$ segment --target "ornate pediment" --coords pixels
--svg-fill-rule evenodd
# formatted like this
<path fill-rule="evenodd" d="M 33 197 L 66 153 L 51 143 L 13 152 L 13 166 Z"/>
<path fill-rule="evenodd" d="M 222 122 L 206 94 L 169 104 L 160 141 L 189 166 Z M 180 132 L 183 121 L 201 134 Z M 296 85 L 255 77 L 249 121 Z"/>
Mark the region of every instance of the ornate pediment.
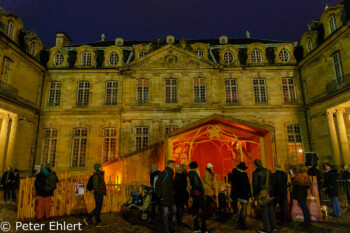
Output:
<path fill-rule="evenodd" d="M 136 60 L 128 65 L 126 68 L 133 70 L 148 69 L 193 69 L 208 68 L 212 68 L 216 65 L 208 59 L 201 58 L 195 55 L 194 53 L 172 45 L 167 45 L 156 50 L 148 54 L 140 59 Z"/>

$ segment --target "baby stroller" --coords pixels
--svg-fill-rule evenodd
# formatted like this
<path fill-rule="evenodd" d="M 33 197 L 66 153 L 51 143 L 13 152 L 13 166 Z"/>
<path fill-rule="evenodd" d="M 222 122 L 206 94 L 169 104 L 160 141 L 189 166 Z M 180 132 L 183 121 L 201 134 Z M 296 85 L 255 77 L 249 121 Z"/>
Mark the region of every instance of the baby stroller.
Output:
<path fill-rule="evenodd" d="M 125 203 L 121 208 L 122 216 L 126 219 L 131 215 L 135 215 L 143 221 L 147 221 L 150 216 L 150 208 L 152 199 L 153 189 L 152 187 L 144 186 L 146 185 L 141 185 L 142 192 L 145 194 L 142 196 L 138 189 L 135 189 L 132 194 L 132 200 L 130 201 Z"/>

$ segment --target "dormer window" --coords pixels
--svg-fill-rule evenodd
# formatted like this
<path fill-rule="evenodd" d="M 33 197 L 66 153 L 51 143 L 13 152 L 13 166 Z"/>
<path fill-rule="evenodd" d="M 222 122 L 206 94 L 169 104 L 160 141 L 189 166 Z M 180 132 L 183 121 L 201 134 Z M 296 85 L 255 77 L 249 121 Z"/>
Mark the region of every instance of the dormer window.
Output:
<path fill-rule="evenodd" d="M 34 56 L 36 55 L 36 47 L 34 41 L 33 43 L 31 43 L 30 49 L 30 53 L 33 57 Z"/>
<path fill-rule="evenodd" d="M 7 27 L 6 34 L 10 39 L 13 39 L 14 33 L 14 25 L 12 21 L 8 21 Z"/>
<path fill-rule="evenodd" d="M 170 36 L 170 35 L 166 37 L 166 42 L 169 44 L 173 44 L 175 41 L 175 37 L 174 36 Z"/>
<path fill-rule="evenodd" d="M 199 56 L 203 58 L 204 58 L 204 51 L 199 49 L 194 51 L 196 52 L 195 53 Z"/>
<path fill-rule="evenodd" d="M 255 49 L 251 51 L 251 62 L 254 63 L 262 63 L 262 54 L 261 50 L 257 49 Z"/>
<path fill-rule="evenodd" d="M 228 43 L 228 39 L 227 36 L 221 36 L 219 39 L 220 44 L 227 44 Z"/>
<path fill-rule="evenodd" d="M 337 28 L 336 19 L 336 18 L 334 14 L 333 13 L 330 17 L 329 22 L 329 27 L 331 35 Z"/>
<path fill-rule="evenodd" d="M 64 55 L 61 53 L 56 53 L 54 57 L 54 64 L 57 66 L 59 66 L 63 64 L 64 59 Z"/>
<path fill-rule="evenodd" d="M 141 50 L 138 55 L 139 59 L 140 58 L 144 57 L 147 53 L 147 51 L 145 50 Z"/>
<path fill-rule="evenodd" d="M 312 39 L 310 38 L 307 43 L 307 51 L 310 52 L 312 51 L 313 47 L 312 43 Z"/>
<path fill-rule="evenodd" d="M 290 58 L 290 54 L 289 53 L 286 49 L 282 49 L 279 54 L 279 57 L 282 62 L 286 63 L 288 62 Z"/>
<path fill-rule="evenodd" d="M 81 65 L 84 66 L 91 66 L 91 53 L 89 52 L 83 52 L 81 55 Z"/>
<path fill-rule="evenodd" d="M 229 64 L 233 63 L 234 59 L 234 54 L 230 51 L 226 51 L 223 56 L 223 59 L 224 63 Z"/>
<path fill-rule="evenodd" d="M 118 63 L 119 59 L 119 57 L 117 53 L 116 52 L 112 52 L 109 57 L 109 63 L 112 65 L 116 65 Z"/>

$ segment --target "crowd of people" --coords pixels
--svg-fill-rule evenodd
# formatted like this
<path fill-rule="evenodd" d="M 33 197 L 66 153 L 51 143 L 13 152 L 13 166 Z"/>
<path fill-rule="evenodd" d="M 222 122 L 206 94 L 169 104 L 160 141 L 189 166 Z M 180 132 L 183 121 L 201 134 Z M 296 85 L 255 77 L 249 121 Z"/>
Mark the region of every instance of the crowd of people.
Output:
<path fill-rule="evenodd" d="M 302 227 L 311 227 L 310 214 L 307 203 L 308 190 L 311 186 L 311 176 L 317 176 L 319 190 L 326 194 L 332 202 L 332 216 L 337 217 L 342 216 L 338 195 L 338 178 L 349 184 L 344 189 L 347 195 L 348 202 L 350 202 L 350 167 L 346 164 L 340 178 L 336 169 L 330 163 L 324 163 L 323 167 L 325 171 L 323 175 L 315 166 L 300 165 L 289 171 L 292 180 L 288 181 L 287 174 L 282 169 L 280 165 L 276 165 L 274 174 L 268 169 L 263 167 L 261 160 L 257 159 L 254 162 L 255 169 L 252 176 L 252 185 L 245 170 L 249 169 L 244 162 L 239 163 L 228 176 L 231 188 L 229 199 L 235 216 L 238 216 L 237 229 L 248 230 L 246 223 L 248 204 L 252 203 L 260 208 L 263 228 L 257 230 L 260 232 L 276 232 L 276 207 L 279 206 L 281 224 L 285 225 L 288 221 L 287 206 L 287 189 L 289 189 L 292 199 L 296 200 L 302 211 L 304 219 Z M 151 213 L 151 224 L 156 216 L 156 209 L 158 205 L 162 215 L 162 233 L 175 232 L 176 228 L 184 227 L 182 220 L 186 206 L 188 210 L 190 197 L 192 198 L 193 227 L 195 232 L 208 232 L 206 221 L 212 213 L 211 208 L 216 205 L 214 183 L 215 179 L 214 166 L 208 162 L 202 179 L 197 161 L 192 161 L 189 165 L 189 172 L 186 165 L 175 164 L 174 160 L 168 160 L 166 168 L 162 172 L 158 170 L 156 165 L 151 165 L 150 184 L 153 190 Z M 35 176 L 35 189 L 38 196 L 36 218 L 41 219 L 45 213 L 45 218 L 50 219 L 50 204 L 58 179 L 55 172 L 51 170 L 50 165 L 46 165 Z M 88 226 L 93 223 L 91 218 L 95 217 L 96 227 L 103 226 L 100 218 L 104 196 L 106 195 L 106 186 L 101 164 L 94 164 L 95 173 L 90 178 L 86 188 L 94 191 L 95 209 L 84 218 L 84 222 Z M 19 185 L 19 173 L 16 168 L 14 173 L 9 166 L 2 176 L 1 186 L 4 191 L 4 201 L 10 200 L 11 195 L 14 202 L 16 199 L 16 189 Z M 223 192 L 219 194 L 219 210 L 222 211 L 226 200 L 225 187 L 222 188 Z M 238 212 L 238 202 L 241 208 Z M 322 178 L 324 183 L 319 183 Z M 188 185 L 190 190 L 188 194 Z"/>

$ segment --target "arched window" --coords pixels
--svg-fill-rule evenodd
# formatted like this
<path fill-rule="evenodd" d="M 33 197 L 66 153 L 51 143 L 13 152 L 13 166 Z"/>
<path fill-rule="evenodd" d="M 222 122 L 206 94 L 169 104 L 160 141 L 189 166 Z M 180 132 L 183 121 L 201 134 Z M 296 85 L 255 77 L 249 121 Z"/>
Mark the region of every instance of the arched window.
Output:
<path fill-rule="evenodd" d="M 91 53 L 89 52 L 83 52 L 81 55 L 81 65 L 84 66 L 91 66 Z"/>
<path fill-rule="evenodd" d="M 286 49 L 282 49 L 279 54 L 279 57 L 281 61 L 285 63 L 289 61 L 290 57 L 289 53 Z"/>
<path fill-rule="evenodd" d="M 118 63 L 119 59 L 119 57 L 117 53 L 116 52 L 112 52 L 109 57 L 109 63 L 112 65 L 116 65 Z"/>
<path fill-rule="evenodd" d="M 313 47 L 312 43 L 312 39 L 310 38 L 307 43 L 307 51 L 310 52 L 312 51 Z"/>
<path fill-rule="evenodd" d="M 33 57 L 34 56 L 36 55 L 36 47 L 34 41 L 33 43 L 31 43 L 30 49 L 30 53 Z"/>
<path fill-rule="evenodd" d="M 251 62 L 254 63 L 262 63 L 262 54 L 261 50 L 257 49 L 255 49 L 251 51 Z"/>
<path fill-rule="evenodd" d="M 57 66 L 63 65 L 62 64 L 64 60 L 64 55 L 61 53 L 56 53 L 54 57 L 54 64 Z"/>
<path fill-rule="evenodd" d="M 15 31 L 14 25 L 12 21 L 8 21 L 6 32 L 6 35 L 11 39 L 13 39 L 14 33 L 14 29 Z"/>
<path fill-rule="evenodd" d="M 204 51 L 199 49 L 194 51 L 196 52 L 195 53 L 199 56 L 203 58 L 204 58 Z"/>
<path fill-rule="evenodd" d="M 226 51 L 223 56 L 223 59 L 224 63 L 229 64 L 233 63 L 234 59 L 234 54 L 230 51 Z"/>
<path fill-rule="evenodd" d="M 144 57 L 147 53 L 147 51 L 145 50 L 141 50 L 138 55 L 139 59 L 140 58 Z"/>

